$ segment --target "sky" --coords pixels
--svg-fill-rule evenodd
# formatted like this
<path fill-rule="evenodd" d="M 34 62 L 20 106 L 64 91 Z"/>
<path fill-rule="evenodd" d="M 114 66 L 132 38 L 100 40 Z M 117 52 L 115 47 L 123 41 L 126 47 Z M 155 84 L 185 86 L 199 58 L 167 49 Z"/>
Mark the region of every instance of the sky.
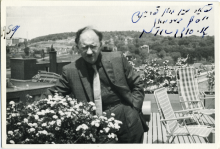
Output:
<path fill-rule="evenodd" d="M 184 6 L 176 5 L 148 5 L 143 2 L 143 5 L 131 6 L 60 6 L 14 6 L 6 7 L 6 27 L 10 26 L 11 29 L 17 25 L 20 26 L 14 34 L 13 37 L 29 38 L 29 39 L 50 34 L 69 32 L 76 32 L 77 30 L 86 26 L 92 26 L 101 31 L 127 31 L 132 30 L 141 32 L 144 30 L 147 32 L 157 33 L 157 36 L 166 35 L 173 37 L 177 31 L 177 37 L 181 35 L 181 31 L 184 36 L 195 35 L 202 36 L 205 34 L 210 36 L 214 35 L 214 6 L 204 6 L 211 3 L 201 4 L 198 1 L 198 5 L 182 5 Z M 200 8 L 202 12 L 198 14 L 194 12 Z M 163 24 L 158 22 L 159 19 L 166 22 Z M 139 17 L 143 13 L 142 17 L 138 20 L 138 12 L 140 12 Z M 10 37 L 13 32 L 12 32 L 7 36 Z M 190 10 L 185 13 L 183 10 Z M 208 12 L 204 12 L 205 10 L 209 10 Z M 190 19 L 191 23 L 189 25 Z M 154 27 L 155 20 L 156 22 Z"/>

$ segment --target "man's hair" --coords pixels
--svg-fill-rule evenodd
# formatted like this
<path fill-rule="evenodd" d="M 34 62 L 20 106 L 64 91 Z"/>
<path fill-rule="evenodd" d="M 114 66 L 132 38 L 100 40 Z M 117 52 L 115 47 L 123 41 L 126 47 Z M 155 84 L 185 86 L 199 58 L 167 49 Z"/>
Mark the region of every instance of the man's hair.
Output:
<path fill-rule="evenodd" d="M 99 38 L 100 43 L 101 42 L 103 37 L 102 33 L 99 31 L 95 29 L 88 26 L 87 27 L 83 27 L 85 28 L 80 29 L 76 32 L 76 36 L 75 41 L 76 45 L 78 45 L 80 37 L 80 36 L 84 31 L 88 30 L 92 30 L 96 33 Z"/>

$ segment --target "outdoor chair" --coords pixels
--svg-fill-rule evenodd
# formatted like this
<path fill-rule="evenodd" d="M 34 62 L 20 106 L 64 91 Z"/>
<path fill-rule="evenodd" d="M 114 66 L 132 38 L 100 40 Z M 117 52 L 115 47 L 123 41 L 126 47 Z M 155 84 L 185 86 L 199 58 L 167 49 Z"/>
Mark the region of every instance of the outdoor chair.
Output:
<path fill-rule="evenodd" d="M 204 94 L 205 96 L 204 92 L 199 92 L 198 85 L 198 79 L 195 69 L 192 67 L 182 67 L 184 68 L 179 68 L 176 73 L 177 79 L 178 91 L 180 103 L 183 109 L 198 109 L 193 113 L 197 112 L 199 115 L 197 118 L 199 122 L 203 125 L 204 125 L 204 121 L 202 119 L 203 116 L 206 115 L 212 119 L 212 120 L 214 119 L 209 116 L 215 114 L 215 109 L 207 109 L 204 107 L 203 100 L 214 99 L 211 97 L 205 97 Z M 212 125 L 213 127 L 213 124 L 209 124 Z"/>
<path fill-rule="evenodd" d="M 208 137 L 210 134 L 210 133 L 215 129 L 209 126 L 199 125 L 193 125 L 191 126 L 186 124 L 185 120 L 194 118 L 193 117 L 193 116 L 176 117 L 175 113 L 186 112 L 191 111 L 189 110 L 175 111 L 174 112 L 172 107 L 167 93 L 167 89 L 165 88 L 161 88 L 154 91 L 154 93 L 155 99 L 157 104 L 161 122 L 165 127 L 167 135 L 167 138 L 166 143 L 172 143 L 175 137 L 178 136 L 190 136 L 195 144 L 196 142 L 193 136 L 196 136 L 203 137 L 208 144 L 209 142 Z M 177 121 L 182 121 L 181 124 Z M 171 137 L 171 142 L 169 141 Z"/>

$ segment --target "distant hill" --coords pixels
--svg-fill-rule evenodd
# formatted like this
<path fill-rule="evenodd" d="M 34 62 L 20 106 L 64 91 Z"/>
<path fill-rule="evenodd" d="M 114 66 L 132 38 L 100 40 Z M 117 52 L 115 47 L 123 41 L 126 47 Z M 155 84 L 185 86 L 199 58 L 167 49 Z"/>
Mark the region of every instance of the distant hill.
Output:
<path fill-rule="evenodd" d="M 162 61 L 166 59 L 170 61 L 169 64 L 175 64 L 178 57 L 186 57 L 189 53 L 189 63 L 198 62 L 205 64 L 214 63 L 214 36 L 207 36 L 203 37 L 194 35 L 186 37 L 181 38 L 177 37 L 177 38 L 165 36 L 158 36 L 160 35 L 155 36 L 152 34 L 145 34 L 139 39 L 141 32 L 135 31 L 111 31 L 109 32 L 103 32 L 103 36 L 104 44 L 116 46 L 118 51 L 124 51 L 122 52 L 129 51 L 136 59 L 136 64 L 140 64 L 148 60 L 156 58 Z M 35 38 L 30 41 L 31 44 L 47 41 L 49 43 L 53 42 L 68 41 L 64 39 L 72 40 L 68 44 L 67 42 L 59 45 L 64 46 L 74 46 L 74 40 L 76 33 L 74 32 L 69 32 L 65 33 L 61 33 L 48 35 Z M 139 48 L 144 45 L 149 45 L 149 51 Z"/>

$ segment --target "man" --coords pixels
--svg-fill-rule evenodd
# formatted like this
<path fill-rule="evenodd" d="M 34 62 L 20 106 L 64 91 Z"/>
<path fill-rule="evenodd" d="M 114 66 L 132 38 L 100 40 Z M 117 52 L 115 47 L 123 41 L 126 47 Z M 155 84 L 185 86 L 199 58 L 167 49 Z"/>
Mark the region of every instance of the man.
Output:
<path fill-rule="evenodd" d="M 143 139 L 144 127 L 146 132 L 147 126 L 140 115 L 144 97 L 143 84 L 139 76 L 139 75 L 134 72 L 131 66 L 126 59 L 120 52 L 100 52 L 102 44 L 102 34 L 98 31 L 89 27 L 85 27 L 77 32 L 75 41 L 78 49 L 81 54 L 80 58 L 74 62 L 63 67 L 62 77 L 58 80 L 56 86 L 48 90 L 48 94 L 52 94 L 57 91 L 65 96 L 70 94 L 79 101 L 86 102 L 95 101 L 97 108 L 96 112 L 100 115 L 104 112 L 106 112 L 108 117 L 110 117 L 111 113 L 115 113 L 115 119 L 122 121 L 122 126 L 117 134 L 119 143 L 141 143 Z"/>

